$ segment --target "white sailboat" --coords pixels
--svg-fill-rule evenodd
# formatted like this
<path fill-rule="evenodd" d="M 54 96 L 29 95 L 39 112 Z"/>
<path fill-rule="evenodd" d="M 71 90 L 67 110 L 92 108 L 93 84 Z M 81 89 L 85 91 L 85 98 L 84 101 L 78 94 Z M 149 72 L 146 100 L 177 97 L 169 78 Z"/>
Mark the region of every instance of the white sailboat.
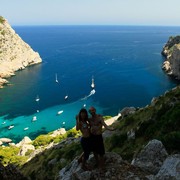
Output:
<path fill-rule="evenodd" d="M 57 76 L 57 72 L 55 75 L 55 82 L 58 83 L 59 83 Z"/>
<path fill-rule="evenodd" d="M 95 88 L 94 77 L 92 75 L 92 79 L 91 88 L 94 89 Z"/>

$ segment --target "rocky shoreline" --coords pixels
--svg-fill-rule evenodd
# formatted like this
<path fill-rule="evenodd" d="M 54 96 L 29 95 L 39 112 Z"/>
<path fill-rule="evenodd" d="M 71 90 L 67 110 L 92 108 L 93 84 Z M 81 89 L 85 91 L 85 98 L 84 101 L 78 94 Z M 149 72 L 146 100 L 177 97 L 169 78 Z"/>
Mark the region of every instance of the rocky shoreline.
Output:
<path fill-rule="evenodd" d="M 168 75 L 173 77 L 178 80 L 180 80 L 180 36 L 175 36 L 177 37 L 170 37 L 168 41 L 163 48 L 162 52 L 161 53 L 166 59 L 163 63 L 162 68 Z"/>
<path fill-rule="evenodd" d="M 0 16 L 0 88 L 4 88 L 2 87 L 6 84 L 8 84 L 8 80 L 7 79 L 12 76 L 14 76 L 16 71 L 22 70 L 29 66 L 43 62 L 42 61 L 42 60 L 39 54 L 40 53 L 35 52 L 27 43 L 23 41 L 19 35 L 15 32 L 9 24 L 7 20 Z"/>

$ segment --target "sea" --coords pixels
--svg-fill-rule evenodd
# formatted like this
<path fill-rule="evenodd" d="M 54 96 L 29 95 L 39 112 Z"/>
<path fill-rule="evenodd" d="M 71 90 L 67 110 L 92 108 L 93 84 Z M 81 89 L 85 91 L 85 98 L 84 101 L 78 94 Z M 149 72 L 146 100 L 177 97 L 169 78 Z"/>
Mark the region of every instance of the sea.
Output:
<path fill-rule="evenodd" d="M 180 34 L 180 27 L 148 26 L 14 26 L 13 28 L 22 39 L 31 46 L 33 50 L 38 52 L 42 59 L 42 64 L 34 65 L 16 73 L 16 75 L 8 79 L 10 83 L 9 85 L 0 90 L 0 138 L 6 137 L 11 139 L 16 143 L 20 141 L 25 136 L 35 139 L 38 135 L 47 133 L 63 127 L 67 130 L 75 126 L 75 117 L 79 112 L 82 107 L 88 109 L 91 105 L 97 109 L 97 113 L 106 116 L 115 116 L 125 107 L 143 107 L 150 103 L 153 97 L 157 97 L 179 84 L 164 73 L 161 68 L 164 58 L 161 54 L 162 48 L 168 40 L 170 36 L 175 36 Z M 91 87 L 93 77 L 95 85 L 94 91 Z M 9 129 L 10 125 L 14 128 Z M 64 96 L 68 96 L 67 100 Z"/>

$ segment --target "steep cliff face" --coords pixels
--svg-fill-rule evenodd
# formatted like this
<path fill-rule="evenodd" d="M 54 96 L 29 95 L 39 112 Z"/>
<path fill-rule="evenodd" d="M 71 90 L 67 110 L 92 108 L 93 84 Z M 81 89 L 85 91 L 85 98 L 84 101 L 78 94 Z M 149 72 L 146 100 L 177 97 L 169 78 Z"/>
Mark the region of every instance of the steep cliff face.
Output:
<path fill-rule="evenodd" d="M 177 79 L 180 80 L 180 36 L 175 36 L 177 37 L 170 37 L 168 41 L 164 47 L 163 48 L 162 55 L 163 55 L 167 58 L 163 64 L 162 69 L 164 69 L 167 74 L 173 76 Z"/>
<path fill-rule="evenodd" d="M 8 22 L 4 18 L 0 16 L 0 87 L 1 89 L 3 84 L 7 83 L 6 77 L 7 78 L 13 75 L 16 71 L 21 70 L 28 66 L 42 62 L 42 60 L 37 52 L 34 52 L 30 46 L 22 40 L 19 36 L 11 27 Z"/>

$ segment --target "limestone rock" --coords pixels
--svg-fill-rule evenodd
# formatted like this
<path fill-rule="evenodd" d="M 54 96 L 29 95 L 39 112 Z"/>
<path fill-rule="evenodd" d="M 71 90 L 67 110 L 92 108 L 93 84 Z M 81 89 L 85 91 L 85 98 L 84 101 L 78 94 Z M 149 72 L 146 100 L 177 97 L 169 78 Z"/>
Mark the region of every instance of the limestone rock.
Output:
<path fill-rule="evenodd" d="M 8 143 L 12 142 L 12 140 L 8 138 L 0 138 L 0 141 L 3 143 Z"/>
<path fill-rule="evenodd" d="M 155 177 L 156 180 L 170 180 L 174 179 L 176 180 L 180 179 L 180 154 L 174 154 L 176 155 L 169 156 L 164 162 L 161 168 L 158 173 Z"/>
<path fill-rule="evenodd" d="M 18 147 L 20 147 L 19 155 L 24 156 L 28 150 L 33 150 L 34 152 L 35 148 L 32 144 L 29 144 L 33 142 L 32 141 L 29 137 L 25 136 L 22 140 L 23 141 L 21 141 L 17 144 L 15 145 Z"/>
<path fill-rule="evenodd" d="M 53 132 L 50 136 L 52 137 L 56 137 L 56 136 L 65 134 L 66 132 L 65 128 L 61 128 L 59 129 L 58 129 L 54 131 Z"/>
<path fill-rule="evenodd" d="M 15 145 L 18 147 L 20 147 L 26 144 L 32 143 L 32 140 L 27 136 L 25 136 L 20 142 Z"/>
<path fill-rule="evenodd" d="M 0 22 L 0 86 L 2 89 L 2 85 L 7 83 L 5 79 L 9 77 L 14 75 L 16 71 L 21 70 L 28 66 L 42 62 L 42 60 L 37 52 L 34 52 L 30 46 L 22 40 L 18 34 L 12 29 L 8 22 L 4 18 L 4 22 Z"/>
<path fill-rule="evenodd" d="M 139 167 L 144 170 L 148 171 L 153 174 L 157 174 L 160 169 L 162 165 L 164 160 L 165 160 L 168 155 L 168 152 L 167 154 L 166 150 L 161 142 L 162 141 L 155 140 L 153 140 L 149 142 L 136 157 L 132 160 L 131 164 L 137 167 Z"/>
<path fill-rule="evenodd" d="M 131 114 L 135 113 L 136 109 L 135 107 L 127 107 L 123 108 L 120 112 L 122 117 L 124 117 L 130 114 Z"/>
<path fill-rule="evenodd" d="M 26 152 L 29 150 L 33 150 L 34 152 L 35 148 L 33 145 L 28 144 L 24 144 L 20 149 L 19 154 L 21 156 L 25 156 Z"/>
<path fill-rule="evenodd" d="M 162 55 L 164 55 L 166 58 L 165 62 L 163 63 L 162 68 L 168 75 L 175 77 L 175 78 L 180 80 L 180 36 L 175 36 L 177 37 L 170 37 L 168 41 L 163 48 Z"/>
<path fill-rule="evenodd" d="M 88 161 L 89 166 L 91 167 L 91 171 L 85 171 L 81 168 L 81 164 L 78 164 L 78 160 L 74 159 L 71 163 L 59 171 L 59 179 L 62 180 L 70 180 L 75 179 L 82 180 L 86 179 L 87 180 L 95 179 L 93 180 L 104 180 L 108 179 L 115 180 L 120 180 L 127 179 L 125 180 L 138 179 L 136 180 L 144 179 L 148 179 L 145 177 L 149 175 L 149 174 L 131 165 L 127 162 L 122 160 L 121 156 L 115 153 L 106 153 L 105 156 L 105 165 L 104 169 L 99 170 L 95 165 L 96 163 L 94 158 L 92 154 Z"/>
<path fill-rule="evenodd" d="M 171 57 L 169 59 L 170 64 L 172 73 L 173 77 L 174 76 L 178 79 L 180 80 L 180 44 L 176 44 L 178 45 L 174 45 L 174 46 Z"/>

